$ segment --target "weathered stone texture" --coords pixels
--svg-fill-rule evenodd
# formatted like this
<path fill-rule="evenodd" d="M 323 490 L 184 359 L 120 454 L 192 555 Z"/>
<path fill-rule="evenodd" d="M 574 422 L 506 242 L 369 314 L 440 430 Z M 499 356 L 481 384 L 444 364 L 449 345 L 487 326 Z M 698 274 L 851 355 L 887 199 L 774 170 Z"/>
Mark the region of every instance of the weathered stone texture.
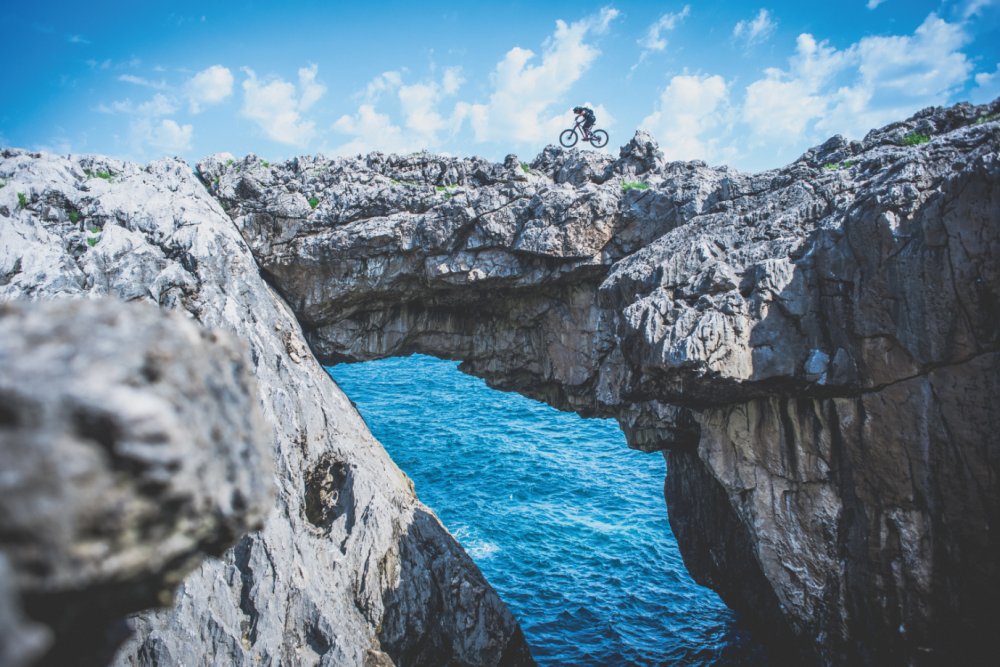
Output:
<path fill-rule="evenodd" d="M 198 168 L 252 247 L 263 271 L 294 308 L 320 360 L 356 360 L 420 352 L 463 361 L 461 368 L 492 383 L 582 414 L 616 416 L 634 447 L 668 452 L 671 516 L 690 570 L 761 627 L 821 662 L 908 662 L 974 655 L 1000 618 L 982 602 L 1000 591 L 995 533 L 1000 520 L 999 443 L 993 413 L 974 398 L 995 393 L 1000 312 L 1000 134 L 994 105 L 929 109 L 851 143 L 836 136 L 785 168 L 752 175 L 697 163 L 667 162 L 650 138 L 640 132 L 616 157 L 548 147 L 525 171 L 513 155 L 500 165 L 420 154 L 332 160 L 305 157 L 267 168 L 252 156 L 232 165 L 210 158 Z M 315 210 L 291 205 L 290 192 L 319 200 Z M 906 145 L 913 132 L 932 136 L 928 144 Z"/>
<path fill-rule="evenodd" d="M 117 655 L 116 664 L 357 664 L 398 659 L 426 643 L 450 646 L 449 664 L 498 664 L 504 655 L 519 655 L 523 664 L 531 661 L 516 621 L 439 522 L 416 500 L 410 483 L 368 431 L 358 413 L 309 352 L 292 312 L 264 281 L 244 239 L 188 166 L 179 160 L 161 160 L 144 167 L 99 157 L 59 157 L 8 150 L 0 154 L 0 175 L 6 184 L 0 191 L 0 301 L 108 295 L 127 301 L 146 301 L 187 315 L 203 326 L 226 331 L 246 345 L 257 387 L 255 398 L 267 426 L 276 495 L 262 530 L 245 536 L 218 560 L 207 561 L 182 581 L 172 608 L 142 614 L 130 620 L 136 631 Z M 415 632 L 382 648 L 378 631 L 405 622 L 394 617 L 397 609 L 434 619 L 425 636 Z M 389 603 L 396 595 L 423 602 L 404 608 Z M 419 564 L 433 557 L 439 565 L 425 577 Z M 422 598 L 419 587 L 433 585 L 440 594 Z M 419 520 L 421 539 L 414 539 L 412 526 Z M 470 624 L 489 630 L 468 635 Z M 115 403 L 120 418 L 131 414 Z M 61 372 L 54 357 L 51 373 Z"/>

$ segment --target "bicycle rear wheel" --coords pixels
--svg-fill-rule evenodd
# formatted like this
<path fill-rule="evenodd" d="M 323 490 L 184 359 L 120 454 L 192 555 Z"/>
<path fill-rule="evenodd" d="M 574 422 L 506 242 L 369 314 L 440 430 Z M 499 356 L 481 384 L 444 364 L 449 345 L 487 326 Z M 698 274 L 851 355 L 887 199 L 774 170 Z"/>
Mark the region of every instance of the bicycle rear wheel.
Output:
<path fill-rule="evenodd" d="M 574 129 L 566 129 L 561 133 L 559 138 L 561 145 L 568 148 L 574 146 L 578 140 L 578 135 Z"/>
<path fill-rule="evenodd" d="M 591 137 L 590 141 L 593 146 L 599 148 L 605 146 L 609 140 L 609 136 L 605 130 L 596 130 L 591 133 Z"/>

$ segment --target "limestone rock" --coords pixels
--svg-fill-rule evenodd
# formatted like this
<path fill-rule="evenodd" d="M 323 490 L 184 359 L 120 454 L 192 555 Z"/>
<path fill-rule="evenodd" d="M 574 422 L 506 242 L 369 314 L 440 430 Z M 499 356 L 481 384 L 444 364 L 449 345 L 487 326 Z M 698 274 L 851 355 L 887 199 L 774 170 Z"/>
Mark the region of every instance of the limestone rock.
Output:
<path fill-rule="evenodd" d="M 0 175 L 7 183 L 0 191 L 0 301 L 107 295 L 130 301 L 146 301 L 188 316 L 203 326 L 226 331 L 247 346 L 258 389 L 254 398 L 270 430 L 276 495 L 262 530 L 246 535 L 219 559 L 206 561 L 182 581 L 172 608 L 142 613 L 130 619 L 135 632 L 118 653 L 114 664 L 203 664 L 209 655 L 217 664 L 362 664 L 384 655 L 396 661 L 423 646 L 449 647 L 448 664 L 498 664 L 506 656 L 517 656 L 514 665 L 531 663 L 526 645 L 514 619 L 471 562 L 424 570 L 439 552 L 456 553 L 460 547 L 413 494 L 412 485 L 368 431 L 358 413 L 308 351 L 298 322 L 280 297 L 264 281 L 246 243 L 218 203 L 184 162 L 163 159 L 145 167 L 98 157 L 59 157 L 8 150 L 0 152 Z M 207 183 L 216 192 L 264 193 L 280 181 L 281 172 L 254 158 L 228 165 L 225 155 L 209 169 L 239 171 L 239 182 Z M 262 198 L 259 223 L 269 229 L 292 223 L 313 208 L 299 197 L 313 194 L 304 186 Z M 404 610 L 431 620 L 418 631 L 382 644 L 379 633 L 407 622 L 394 616 Z M 469 177 L 489 180 L 496 171 L 483 162 Z M 309 165 L 305 159 L 290 166 L 308 180 Z M 419 169 L 419 161 L 408 161 L 401 169 Z M 26 206 L 20 207 L 17 192 L 25 193 Z M 81 649 L 80 660 L 97 659 Z M 411 605 L 397 605 L 395 599 L 413 600 Z"/>
<path fill-rule="evenodd" d="M 639 133 L 617 157 L 547 147 L 525 174 L 509 166 L 425 155 L 328 160 L 308 158 L 277 166 L 260 189 L 240 189 L 249 161 L 218 171 L 220 201 L 246 238 L 263 269 L 307 327 L 310 346 L 322 361 L 357 360 L 417 352 L 462 360 L 461 369 L 566 410 L 618 418 L 633 447 L 668 451 L 670 515 L 691 572 L 792 652 L 820 662 L 880 664 L 973 656 L 1000 620 L 987 602 L 1000 588 L 997 535 L 1000 531 L 1000 449 L 994 415 L 977 396 L 994 395 L 1000 342 L 1000 138 L 993 105 L 929 109 L 852 142 L 836 136 L 785 168 L 751 175 L 699 163 L 666 162 L 650 138 Z M 323 199 L 306 217 L 277 216 L 269 206 L 284 191 Z M 926 144 L 906 145 L 913 132 L 932 137 Z"/>
<path fill-rule="evenodd" d="M 110 626 L 127 613 L 170 601 L 172 589 L 207 555 L 219 555 L 244 533 L 260 527 L 273 499 L 269 433 L 256 406 L 256 386 L 250 376 L 243 347 L 228 334 L 204 331 L 180 316 L 168 317 L 152 306 L 103 300 L 0 304 L 0 466 L 4 493 L 0 493 L 0 545 L 9 560 L 22 601 L 32 616 L 53 627 L 56 643 L 47 659 L 53 665 L 79 660 L 82 654 L 101 651 Z"/>

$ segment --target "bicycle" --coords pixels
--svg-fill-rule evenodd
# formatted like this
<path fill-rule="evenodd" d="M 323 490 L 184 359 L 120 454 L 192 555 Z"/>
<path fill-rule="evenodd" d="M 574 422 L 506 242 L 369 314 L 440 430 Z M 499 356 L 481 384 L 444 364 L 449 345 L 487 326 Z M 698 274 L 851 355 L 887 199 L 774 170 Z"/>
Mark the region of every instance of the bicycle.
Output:
<path fill-rule="evenodd" d="M 585 141 L 589 141 L 594 147 L 600 148 L 608 144 L 609 136 L 606 131 L 599 129 L 593 130 L 587 135 L 582 128 L 582 121 L 578 121 L 573 128 L 566 129 L 561 133 L 559 138 L 562 146 L 569 148 L 575 146 L 581 136 Z"/>

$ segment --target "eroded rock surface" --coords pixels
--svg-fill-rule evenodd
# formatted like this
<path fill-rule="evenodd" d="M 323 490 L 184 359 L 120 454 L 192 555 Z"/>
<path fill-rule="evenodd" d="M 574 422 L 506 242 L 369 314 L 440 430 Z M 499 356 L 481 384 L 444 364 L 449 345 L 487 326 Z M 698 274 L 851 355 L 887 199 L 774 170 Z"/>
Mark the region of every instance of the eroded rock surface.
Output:
<path fill-rule="evenodd" d="M 528 166 L 511 156 L 502 164 L 418 155 L 342 159 L 300 158 L 272 167 L 252 156 L 235 163 L 220 155 L 200 163 L 198 171 L 250 244 L 264 274 L 291 305 L 320 361 L 357 360 L 417 352 L 461 360 L 463 370 L 567 410 L 618 418 L 633 447 L 666 451 L 671 521 L 691 572 L 789 650 L 826 663 L 885 664 L 977 658 L 991 645 L 990 630 L 1000 624 L 993 600 L 1000 591 L 1000 442 L 997 411 L 990 406 L 1000 375 L 1000 126 L 993 105 L 930 109 L 851 143 L 837 136 L 783 169 L 750 175 L 697 163 L 666 162 L 649 137 L 639 133 L 617 157 L 548 148 Z"/>
<path fill-rule="evenodd" d="M 170 601 L 173 588 L 208 555 L 219 555 L 246 532 L 259 528 L 273 501 L 270 433 L 257 408 L 257 393 L 241 343 L 231 336 L 202 329 L 186 319 L 145 304 L 124 304 L 113 300 L 12 302 L 0 304 L 0 548 L 9 561 L 24 610 L 50 627 L 56 641 L 46 657 L 47 664 L 85 664 L 89 655 L 108 661 L 116 648 L 114 627 L 126 614 Z"/>
<path fill-rule="evenodd" d="M 98 157 L 60 157 L 7 150 L 0 157 L 0 302 L 109 295 L 125 301 L 144 301 L 185 315 L 204 327 L 225 331 L 248 349 L 256 393 L 274 471 L 273 480 L 250 478 L 259 493 L 277 487 L 262 530 L 246 535 L 219 559 L 206 561 L 182 581 L 171 608 L 141 614 L 130 620 L 135 632 L 114 659 L 120 665 L 407 664 L 413 654 L 433 664 L 475 665 L 526 664 L 532 662 L 517 624 L 464 552 L 414 495 L 411 484 L 368 431 L 358 413 L 311 355 L 293 314 L 265 283 L 239 231 L 184 162 L 164 159 L 145 167 Z M 206 478 L 208 499 L 220 494 L 217 508 L 202 502 L 176 532 L 187 541 L 210 550 L 238 526 L 226 526 L 226 511 L 239 503 L 225 488 Z M 151 483 L 186 484 L 186 477 L 169 478 L 171 455 L 161 461 L 141 438 L 120 453 L 128 470 L 133 457 L 150 465 Z M 110 402 L 108 420 L 136 418 L 142 437 L 157 436 L 156 422 L 142 421 L 141 404 Z M 253 476 L 254 460 L 241 461 L 245 471 L 230 470 L 231 456 L 197 467 L 198 458 L 179 464 L 205 475 L 221 467 L 234 475 Z M 74 348 L 37 361 L 55 376 Z M 128 585 L 108 597 L 110 605 L 150 593 Z M 169 559 L 173 542 L 155 550 L 155 535 L 136 547 Z M 112 397 L 83 393 L 78 402 L 97 410 Z M 217 371 L 193 353 L 171 373 L 200 364 L 209 375 Z M 145 511 L 139 489 L 120 504 L 128 511 Z M 109 546 L 104 559 L 130 557 L 129 543 Z M 11 339 L 28 350 L 31 340 L 17 319 Z M 73 664 L 100 658 L 80 643 Z M 225 529 L 210 536 L 201 529 L 213 520 Z M 257 497 L 246 491 L 243 503 L 257 511 Z M 17 625 L 19 617 L 0 614 L 0 622 Z M 186 408 L 179 406 L 173 417 L 183 425 Z M 114 342 L 87 342 L 105 351 Z M 120 350 L 130 360 L 139 351 Z M 51 581 L 39 574 L 40 587 Z"/>

